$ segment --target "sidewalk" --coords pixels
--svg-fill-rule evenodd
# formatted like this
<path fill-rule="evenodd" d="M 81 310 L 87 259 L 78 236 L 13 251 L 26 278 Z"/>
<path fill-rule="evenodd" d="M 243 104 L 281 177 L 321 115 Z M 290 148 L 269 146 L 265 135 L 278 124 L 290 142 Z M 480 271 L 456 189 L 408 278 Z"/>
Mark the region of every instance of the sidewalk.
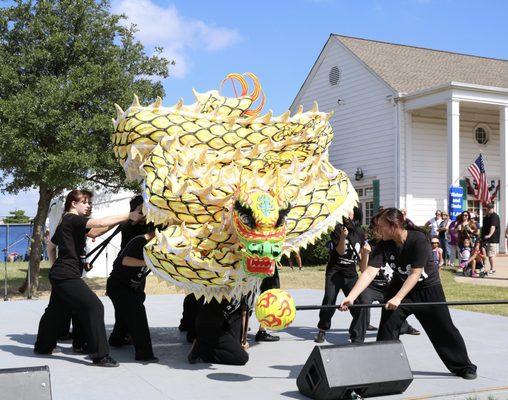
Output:
<path fill-rule="evenodd" d="M 465 277 L 461 275 L 458 275 L 454 278 L 456 282 L 489 286 L 493 286 L 508 287 L 508 255 L 502 254 L 504 255 L 498 255 L 495 260 L 495 267 L 496 273 L 493 275 L 489 275 L 484 278 L 477 278 Z M 490 268 L 490 264 L 487 260 L 486 265 L 487 270 L 491 269 Z"/>

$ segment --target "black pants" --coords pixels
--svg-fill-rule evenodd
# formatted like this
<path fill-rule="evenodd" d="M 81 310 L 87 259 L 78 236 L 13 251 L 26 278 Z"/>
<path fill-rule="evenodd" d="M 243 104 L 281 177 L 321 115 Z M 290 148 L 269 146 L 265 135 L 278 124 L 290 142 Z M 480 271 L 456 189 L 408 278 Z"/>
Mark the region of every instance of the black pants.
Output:
<path fill-rule="evenodd" d="M 325 278 L 325 291 L 322 303 L 324 305 L 332 305 L 336 304 L 337 296 L 341 289 L 346 297 L 348 295 L 358 279 L 358 276 L 350 277 L 345 277 L 342 272 L 334 268 L 327 268 Z M 318 328 L 322 330 L 329 330 L 331 326 L 331 320 L 336 310 L 337 309 L 321 309 L 319 315 L 319 319 Z M 358 329 L 358 324 L 351 324 L 349 331 L 351 340 L 355 342 L 361 333 Z M 358 318 L 358 309 L 350 309 L 350 312 L 353 317 L 353 319 Z"/>
<path fill-rule="evenodd" d="M 275 269 L 273 276 L 268 277 L 264 278 L 260 286 L 260 293 L 262 293 L 270 289 L 276 289 L 280 288 L 280 280 L 278 270 L 276 266 Z"/>
<path fill-rule="evenodd" d="M 195 295 L 191 293 L 184 298 L 183 307 L 182 317 L 180 321 L 179 330 L 187 332 L 187 340 L 191 342 L 196 338 L 195 322 L 196 318 L 204 302 L 204 298 L 203 296 L 198 299 L 196 299 Z"/>
<path fill-rule="evenodd" d="M 136 359 L 153 358 L 153 354 L 151 338 L 144 303 L 146 296 L 142 288 L 137 290 L 113 277 L 109 277 L 107 281 L 107 293 L 113 304 L 115 309 L 115 324 L 109 339 L 111 343 L 122 343 L 125 337 L 126 331 L 130 334 L 134 345 Z"/>
<path fill-rule="evenodd" d="M 242 306 L 230 315 L 226 317 L 224 313 L 224 309 L 215 299 L 208 303 L 204 304 L 200 310 L 195 321 L 196 331 L 196 341 L 194 345 L 194 351 L 204 362 L 233 365 L 245 365 L 249 358 L 249 354 L 241 347 L 242 327 Z"/>
<path fill-rule="evenodd" d="M 399 338 L 401 326 L 409 315 L 414 314 L 422 326 L 442 361 L 451 372 L 459 375 L 465 372 L 476 371 L 476 367 L 469 359 L 464 341 L 460 333 L 453 323 L 447 306 L 439 306 L 417 307 L 405 306 L 391 312 L 383 308 L 377 339 L 378 341 L 389 340 L 395 340 Z M 403 301 L 404 303 L 419 302 L 429 302 L 446 301 L 441 284 L 430 287 L 411 291 Z M 400 289 L 400 285 L 391 285 L 387 292 L 387 299 L 391 298 Z"/>
<path fill-rule="evenodd" d="M 355 340 L 355 342 L 364 342 L 367 328 L 370 323 L 370 308 L 360 308 L 353 318 L 350 329 L 357 333 Z M 382 287 L 375 285 L 370 285 L 364 290 L 358 298 L 357 303 L 362 304 L 371 304 L 376 301 L 382 304 L 385 300 L 386 292 L 387 287 Z M 400 334 L 407 334 L 412 327 L 405 320 L 400 329 Z"/>
<path fill-rule="evenodd" d="M 107 342 L 104 321 L 104 308 L 102 303 L 97 296 L 80 277 L 75 279 L 56 280 L 50 279 L 52 290 L 48 306 L 39 323 L 39 328 L 34 350 L 39 353 L 51 353 L 56 344 L 62 325 L 63 318 L 67 318 L 70 313 L 74 312 L 79 322 L 81 333 L 88 346 L 88 350 L 92 358 L 100 358 L 109 354 L 109 347 Z"/>

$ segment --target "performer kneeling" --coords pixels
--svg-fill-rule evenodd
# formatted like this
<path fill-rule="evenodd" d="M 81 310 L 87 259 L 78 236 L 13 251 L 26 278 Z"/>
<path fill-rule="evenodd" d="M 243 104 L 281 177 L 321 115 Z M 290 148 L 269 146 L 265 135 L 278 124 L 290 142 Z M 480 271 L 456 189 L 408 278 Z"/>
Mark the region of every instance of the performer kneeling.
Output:
<path fill-rule="evenodd" d="M 402 213 L 397 208 L 388 208 L 380 212 L 374 219 L 374 226 L 377 233 L 382 239 L 375 248 L 371 256 L 369 265 L 347 297 L 341 302 L 341 310 L 345 311 L 357 298 L 373 280 L 384 263 L 384 256 L 388 259 L 394 272 L 393 278 L 387 290 L 386 308 L 383 309 L 377 339 L 379 341 L 399 339 L 401 326 L 409 315 L 414 314 L 421 324 L 441 359 L 451 372 L 465 379 L 476 379 L 476 367 L 469 359 L 464 341 L 460 333 L 453 323 L 447 306 L 413 307 L 409 306 L 399 307 L 400 303 L 425 302 L 437 302 L 446 301 L 437 268 L 434 263 L 430 243 L 425 233 L 417 228 L 409 221 L 405 221 Z"/>
<path fill-rule="evenodd" d="M 115 310 L 115 325 L 108 342 L 117 347 L 124 343 L 125 337 L 125 330 L 130 333 L 135 350 L 135 360 L 152 363 L 159 362 L 158 358 L 154 356 L 150 334 L 144 302 L 146 297 L 144 290 L 148 273 L 143 256 L 143 248 L 155 235 L 153 225 L 149 224 L 148 233 L 133 238 L 119 254 L 113 264 L 113 269 L 107 281 L 107 294 L 113 303 Z"/>
<path fill-rule="evenodd" d="M 191 350 L 188 356 L 189 363 L 193 364 L 199 362 L 235 365 L 245 365 L 249 359 L 249 355 L 246 351 L 248 344 L 246 340 L 246 335 L 248 327 L 248 320 L 249 314 L 246 305 L 243 300 L 237 303 L 233 304 L 224 299 L 220 304 L 214 298 L 212 301 L 203 305 L 200 310 L 195 321 L 196 337 Z"/>

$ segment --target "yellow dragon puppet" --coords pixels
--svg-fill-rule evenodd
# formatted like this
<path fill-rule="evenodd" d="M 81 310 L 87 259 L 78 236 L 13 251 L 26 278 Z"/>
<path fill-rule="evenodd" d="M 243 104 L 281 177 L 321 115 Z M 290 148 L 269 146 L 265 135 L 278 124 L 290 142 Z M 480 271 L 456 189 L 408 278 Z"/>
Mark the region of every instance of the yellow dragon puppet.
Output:
<path fill-rule="evenodd" d="M 272 275 L 283 254 L 288 255 L 313 242 L 324 233 L 332 229 L 357 202 L 357 195 L 347 176 L 329 164 L 327 150 L 333 136 L 329 120 L 332 114 L 319 112 L 317 104 L 304 114 L 302 107 L 291 117 L 289 111 L 277 117 L 272 117 L 272 112 L 258 116 L 264 104 L 264 95 L 256 77 L 249 73 L 244 75 L 230 74 L 225 78 L 240 82 L 242 91 L 238 97 L 224 97 L 216 90 L 203 93 L 194 92 L 197 101 L 191 105 L 184 105 L 182 100 L 172 107 L 163 107 L 161 98 L 148 106 L 141 106 L 136 95 L 132 105 L 125 112 L 118 106 L 112 139 L 116 156 L 129 179 L 142 181 L 145 201 L 144 210 L 147 220 L 166 227 L 145 247 L 145 261 L 156 275 L 200 297 L 232 300 L 255 291 L 263 277 Z M 254 83 L 251 93 L 246 78 Z"/>

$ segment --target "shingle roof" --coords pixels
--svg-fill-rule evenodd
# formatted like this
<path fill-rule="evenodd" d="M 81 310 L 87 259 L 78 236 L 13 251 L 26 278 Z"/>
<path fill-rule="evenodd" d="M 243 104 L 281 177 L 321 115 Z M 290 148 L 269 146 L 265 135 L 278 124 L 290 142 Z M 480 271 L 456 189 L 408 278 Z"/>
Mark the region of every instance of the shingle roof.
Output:
<path fill-rule="evenodd" d="M 336 38 L 366 64 L 387 83 L 399 93 L 409 93 L 451 82 L 457 82 L 508 88 L 508 60 L 503 60 L 429 49 L 337 35 L 332 35 Z"/>

